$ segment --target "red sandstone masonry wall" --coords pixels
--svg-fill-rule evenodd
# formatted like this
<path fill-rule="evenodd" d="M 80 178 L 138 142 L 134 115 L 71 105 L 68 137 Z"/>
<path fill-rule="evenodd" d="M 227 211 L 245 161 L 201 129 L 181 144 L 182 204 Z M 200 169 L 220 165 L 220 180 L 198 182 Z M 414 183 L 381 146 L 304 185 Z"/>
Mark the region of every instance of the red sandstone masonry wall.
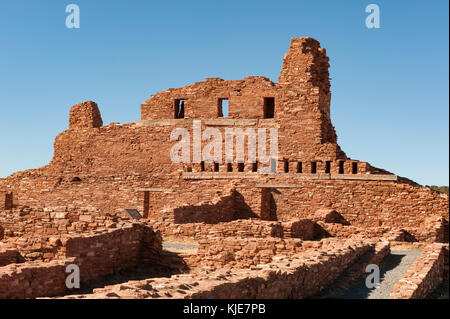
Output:
<path fill-rule="evenodd" d="M 173 212 L 174 222 L 177 224 L 202 222 L 210 224 L 215 224 L 221 222 L 229 222 L 235 219 L 234 198 L 235 200 L 234 191 L 230 191 L 230 194 L 214 201 L 213 202 L 203 203 L 197 205 L 183 206 L 175 208 Z"/>
<path fill-rule="evenodd" d="M 288 220 L 295 217 L 306 218 L 317 208 L 330 207 L 341 213 L 343 217 L 353 225 L 362 226 L 379 226 L 384 225 L 410 227 L 419 227 L 429 215 L 441 216 L 448 220 L 448 195 L 439 194 L 427 188 L 392 182 L 362 181 L 306 181 L 299 183 L 299 188 L 278 188 L 272 192 L 277 204 L 276 214 L 279 220 Z"/>
<path fill-rule="evenodd" d="M 306 242 L 304 246 L 301 239 L 262 238 L 219 238 L 209 237 L 199 241 L 198 249 L 196 255 L 188 256 L 184 257 L 189 267 L 209 266 L 215 269 L 228 268 L 247 268 L 261 264 L 270 263 L 275 255 L 290 255 L 301 252 L 315 244 Z M 317 243 L 316 247 L 322 246 Z"/>
<path fill-rule="evenodd" d="M 174 119 L 174 104 L 176 99 L 185 99 L 185 118 L 218 118 L 217 110 L 218 100 L 224 98 L 229 99 L 230 118 L 259 119 L 263 117 L 263 97 L 275 97 L 275 121 L 280 128 L 280 153 L 290 159 L 331 159 L 340 158 L 345 159 L 345 155 L 336 143 L 337 137 L 330 119 L 330 102 L 331 98 L 328 68 L 329 64 L 325 49 L 321 48 L 319 42 L 310 38 L 293 38 L 290 47 L 284 58 L 278 85 L 263 77 L 248 77 L 241 81 L 227 81 L 216 78 L 210 79 L 182 88 L 166 90 L 153 96 L 141 106 L 142 120 L 161 119 Z"/>
<path fill-rule="evenodd" d="M 162 233 L 163 237 L 183 237 L 195 239 L 200 239 L 206 237 L 214 237 L 261 238 L 277 237 L 281 238 L 283 235 L 283 228 L 280 222 L 263 221 L 258 219 L 248 219 L 244 220 L 237 220 L 226 223 L 209 224 L 199 223 L 173 224 L 173 222 L 152 220 L 143 221 L 150 225 L 151 225 L 153 229 L 158 230 Z"/>
<path fill-rule="evenodd" d="M 278 85 L 262 77 L 250 77 L 240 81 L 228 81 L 213 79 L 184 88 L 168 90 L 154 96 L 143 107 L 143 121 L 121 125 L 112 124 L 102 127 L 100 114 L 91 102 L 74 106 L 69 120 L 70 128 L 56 137 L 54 158 L 50 164 L 39 169 L 20 172 L 0 181 L 0 190 L 13 191 L 15 204 L 39 207 L 65 205 L 92 206 L 106 213 L 118 214 L 126 208 L 143 209 L 142 189 L 150 189 L 150 219 L 170 218 L 174 208 L 182 206 L 194 206 L 217 196 L 223 196 L 230 186 L 237 186 L 239 195 L 235 199 L 235 211 L 244 212 L 243 218 L 261 216 L 261 190 L 255 185 L 271 182 L 300 184 L 296 189 L 273 188 L 275 210 L 272 218 L 284 221 L 293 218 L 308 218 L 318 208 L 333 207 L 352 223 L 363 226 L 391 225 L 417 228 L 422 226 L 419 221 L 430 215 L 438 215 L 448 220 L 448 197 L 405 182 L 338 180 L 314 180 L 324 172 L 325 161 L 331 161 L 331 172 L 336 173 L 336 159 L 347 159 L 340 149 L 329 117 L 331 96 L 326 52 L 315 39 L 297 38 L 291 41 L 290 49 L 284 59 Z M 279 127 L 279 158 L 289 160 L 290 174 L 280 173 L 280 167 L 274 180 L 267 176 L 250 178 L 244 173 L 238 177 L 215 180 L 184 180 L 182 175 L 189 167 L 197 172 L 199 164 L 187 165 L 171 163 L 169 155 L 173 142 L 168 141 L 173 128 L 187 128 L 192 133 L 192 118 L 205 118 L 201 128 L 214 127 L 223 131 L 225 127 Z M 230 120 L 214 118 L 217 108 L 216 99 L 228 97 L 237 111 Z M 261 119 L 261 101 L 265 94 L 275 94 L 275 119 Z M 175 98 L 186 98 L 186 119 L 173 120 L 169 115 Z M 318 161 L 318 175 L 295 174 L 296 161 L 303 161 L 307 173 L 311 161 Z M 374 171 L 368 163 L 358 163 L 358 177 Z M 352 161 L 345 161 L 345 169 L 347 173 Z"/>
<path fill-rule="evenodd" d="M 98 231 L 94 234 L 79 235 L 67 237 L 63 236 L 61 240 L 63 246 L 57 255 L 67 258 L 72 257 L 76 257 L 76 263 L 80 268 L 81 276 L 81 280 L 84 281 L 95 278 L 99 276 L 116 272 L 121 269 L 130 267 L 145 259 L 148 260 L 157 255 L 162 250 L 162 242 L 159 234 L 154 233 L 152 229 L 142 224 L 132 224 L 115 230 L 103 231 Z"/>
<path fill-rule="evenodd" d="M 61 259 L 48 262 L 29 262 L 18 264 L 10 264 L 0 268 L 0 298 L 34 298 L 42 296 L 50 296 L 64 293 L 67 289 L 65 283 L 67 275 L 64 270 L 68 264 L 77 264 L 80 268 L 80 279 L 82 283 L 100 276 L 112 273 L 124 268 L 130 267 L 140 262 L 154 262 L 158 260 L 158 255 L 162 248 L 160 233 L 155 233 L 151 228 L 142 224 L 133 224 L 117 229 L 105 231 L 98 231 L 90 234 L 63 236 L 57 256 Z M 0 261 L 2 255 L 0 252 Z"/>
<path fill-rule="evenodd" d="M 272 195 L 276 205 L 276 219 L 286 221 L 297 218 L 310 218 L 318 208 L 330 207 L 341 213 L 346 220 L 357 226 L 373 227 L 382 225 L 404 228 L 421 228 L 426 218 L 432 216 L 440 216 L 448 220 L 448 195 L 439 194 L 427 188 L 397 182 L 342 180 L 306 180 L 294 174 L 286 174 L 270 181 L 271 184 L 296 184 L 298 188 L 273 188 Z M 173 209 L 183 204 L 194 205 L 215 197 L 222 190 L 222 195 L 234 184 L 243 204 L 234 210 L 246 210 L 249 217 L 258 217 L 261 213 L 261 189 L 254 186 L 258 183 L 264 183 L 265 177 L 261 177 L 261 180 L 255 181 L 243 178 L 239 180 L 215 179 L 194 181 L 166 180 L 166 187 L 159 192 L 151 193 L 151 201 L 150 219 L 173 217 Z M 68 188 L 48 194 L 45 198 L 47 202 L 82 201 L 84 205 L 98 205 L 106 211 L 116 212 L 117 207 L 137 208 L 142 211 L 143 200 L 138 200 L 141 193 L 138 188 L 143 186 L 144 182 L 118 181 L 110 180 L 112 182 L 84 183 L 76 188 Z M 421 240 L 427 240 L 428 234 L 413 234 Z M 111 198 L 111 202 L 102 200 L 102 198 Z M 29 192 L 24 192 L 22 196 L 27 196 Z M 176 190 L 172 187 L 178 185 Z"/>
<path fill-rule="evenodd" d="M 160 278 L 138 281 L 131 281 L 124 284 L 110 286 L 94 290 L 94 294 L 82 297 L 86 298 L 181 298 L 188 299 L 195 298 L 214 299 L 218 298 L 227 299 L 243 298 L 247 299 L 262 298 L 305 298 L 314 294 L 331 284 L 344 270 L 362 255 L 374 248 L 374 244 L 369 242 L 353 241 L 326 240 L 320 248 L 312 249 L 290 256 L 281 256 L 271 263 L 264 265 L 253 266 L 248 269 L 237 269 L 214 271 L 201 271 L 187 275 L 175 275 L 170 278 Z M 69 296 L 66 298 L 82 298 L 79 296 Z"/>
<path fill-rule="evenodd" d="M 410 267 L 400 280 L 396 283 L 391 292 L 390 297 L 396 299 L 420 299 L 424 298 L 438 286 L 445 276 L 444 274 L 445 258 L 445 248 L 448 252 L 448 245 L 440 244 L 433 244 L 427 246 L 422 253 Z"/>
<path fill-rule="evenodd" d="M 73 106 L 70 111 L 69 122 L 69 129 L 84 129 L 97 128 L 103 126 L 103 123 L 100 112 L 96 103 L 91 101 L 87 101 Z"/>
<path fill-rule="evenodd" d="M 250 76 L 242 80 L 225 80 L 218 78 L 209 78 L 202 82 L 195 83 L 185 87 L 174 89 L 169 89 L 154 95 L 141 106 L 141 120 L 158 119 L 173 119 L 175 99 L 185 99 L 185 118 L 199 118 L 206 119 L 213 118 L 218 118 L 218 107 L 219 99 L 229 99 L 229 117 L 236 118 L 263 118 L 263 97 L 278 97 L 280 90 L 276 85 L 267 78 L 263 77 Z"/>
<path fill-rule="evenodd" d="M 3 240 L 10 248 L 17 249 L 23 256 L 27 260 L 42 260 L 47 261 L 53 259 L 59 247 L 60 242 L 59 237 L 63 234 L 73 234 L 91 231 L 95 229 L 117 227 L 116 223 L 122 218 L 101 214 L 98 210 L 91 208 L 85 208 L 61 206 L 59 207 L 33 208 L 27 207 L 22 207 L 0 214 L 0 223 L 5 226 L 5 237 Z"/>
<path fill-rule="evenodd" d="M 390 254 L 390 246 L 389 242 L 385 241 L 381 241 L 376 243 L 374 247 L 363 255 L 354 263 L 344 271 L 332 285 L 332 286 L 327 289 L 330 291 L 337 291 L 348 288 L 351 284 L 363 276 L 366 272 L 366 267 L 371 264 L 380 265 L 386 256 Z"/>
<path fill-rule="evenodd" d="M 73 263 L 75 259 L 67 259 L 63 260 L 53 261 L 47 263 L 31 262 L 20 264 L 11 264 L 0 268 L 0 298 L 5 299 L 9 299 L 18 298 L 22 299 L 27 298 L 34 298 L 42 296 L 51 296 L 63 293 L 67 289 L 65 282 L 67 275 L 65 272 L 66 266 Z"/>
<path fill-rule="evenodd" d="M 91 207 L 58 206 L 56 207 L 35 208 L 27 207 L 21 207 L 7 212 L 3 212 L 0 216 L 0 222 L 4 227 L 7 235 L 12 237 L 41 236 L 46 237 L 54 235 L 70 233 L 77 233 L 111 226 L 114 222 L 112 221 L 119 219 L 112 216 L 101 213 L 98 209 Z"/>
<path fill-rule="evenodd" d="M 302 264 L 297 263 L 295 259 L 288 260 L 289 268 L 285 269 L 281 266 L 281 272 L 277 271 L 263 271 L 264 275 L 258 275 L 249 273 L 247 278 L 232 279 L 225 283 L 221 283 L 214 287 L 209 287 L 203 291 L 194 293 L 189 297 L 194 299 L 201 298 L 243 298 L 247 299 L 270 298 L 280 299 L 287 298 L 304 298 L 312 295 L 332 283 L 338 276 L 343 271 L 360 256 L 369 249 L 370 246 L 355 244 L 351 249 L 342 247 L 342 251 L 338 251 L 330 247 L 325 251 L 320 249 L 316 251 L 307 251 L 299 256 L 305 257 L 303 264 L 301 257 L 298 261 Z M 285 262 L 284 258 L 280 258 L 279 263 Z"/>

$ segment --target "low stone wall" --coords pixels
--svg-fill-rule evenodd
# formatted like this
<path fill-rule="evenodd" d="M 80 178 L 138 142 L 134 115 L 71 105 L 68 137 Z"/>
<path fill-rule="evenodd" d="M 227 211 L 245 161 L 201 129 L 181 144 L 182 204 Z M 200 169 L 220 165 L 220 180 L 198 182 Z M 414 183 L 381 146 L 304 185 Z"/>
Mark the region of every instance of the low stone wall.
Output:
<path fill-rule="evenodd" d="M 424 298 L 444 279 L 445 249 L 448 249 L 448 244 L 439 244 L 437 243 L 426 246 L 423 252 L 409 268 L 403 276 L 394 286 L 389 296 L 394 299 L 419 299 Z"/>
<path fill-rule="evenodd" d="M 55 257 L 59 259 L 48 262 L 27 262 L 19 264 L 11 264 L 0 268 L 0 298 L 32 298 L 62 294 L 66 291 L 65 281 L 67 276 L 64 268 L 69 264 L 74 264 L 80 267 L 80 281 L 82 282 L 115 272 L 121 269 L 133 266 L 141 262 L 152 262 L 158 259 L 158 255 L 162 248 L 160 233 L 155 232 L 149 227 L 140 223 L 135 223 L 111 230 L 97 231 L 89 234 L 64 236 L 61 240 L 59 249 Z"/>
<path fill-rule="evenodd" d="M 381 238 L 385 240 L 392 241 L 402 241 L 409 242 L 416 241 L 415 237 L 409 232 L 403 229 L 392 227 L 360 227 L 349 225 L 345 225 L 334 223 L 327 223 L 320 221 L 316 222 L 328 236 L 342 238 L 349 238 L 357 236 L 362 239 L 377 239 Z"/>
<path fill-rule="evenodd" d="M 263 238 L 207 238 L 200 240 L 196 255 L 192 255 L 182 256 L 190 268 L 207 266 L 213 269 L 222 268 L 246 268 L 260 264 L 270 263 L 275 255 L 291 255 L 305 250 L 309 245 L 305 244 L 299 239 Z"/>
<path fill-rule="evenodd" d="M 164 237 L 184 237 L 196 239 L 200 239 L 206 237 L 227 237 L 248 238 L 252 237 L 256 238 L 283 237 L 283 228 L 280 222 L 268 221 L 264 221 L 257 219 L 240 219 L 225 223 L 210 224 L 200 223 L 173 224 L 174 222 L 149 220 L 146 223 L 155 229 L 160 231 Z"/>
<path fill-rule="evenodd" d="M 75 262 L 75 259 L 66 259 L 64 260 L 52 261 L 48 263 L 36 262 L 29 262 L 21 264 L 12 264 L 0 268 L 0 298 L 5 299 L 9 299 L 18 298 L 22 299 L 27 298 L 35 298 L 41 296 L 52 296 L 64 293 L 67 289 L 65 282 L 67 275 L 65 272 L 66 266 Z"/>
<path fill-rule="evenodd" d="M 444 217 L 438 216 L 432 216 L 425 219 L 422 225 L 418 229 L 414 231 L 416 238 L 420 241 L 433 242 L 444 243 L 449 241 L 445 238 L 446 226 L 448 231 L 448 221 L 443 218 Z"/>
<path fill-rule="evenodd" d="M 374 244 L 369 242 L 346 240 L 327 240 L 322 243 L 322 248 L 308 250 L 291 256 L 279 256 L 270 264 L 254 266 L 247 269 L 238 269 L 198 272 L 194 274 L 175 275 L 170 278 L 157 278 L 139 281 L 131 281 L 123 284 L 110 286 L 94 290 L 94 294 L 79 296 L 67 296 L 66 298 L 173 298 L 231 299 L 242 298 L 248 299 L 261 298 L 305 298 L 314 294 L 328 286 L 348 267 L 358 258 L 372 248 Z"/>
<path fill-rule="evenodd" d="M 91 207 L 84 208 L 63 206 L 59 207 L 46 207 L 32 208 L 26 206 L 7 211 L 0 215 L 0 223 L 5 230 L 5 236 L 11 237 L 26 236 L 38 236 L 47 237 L 62 234 L 88 232 L 96 229 L 108 227 L 121 218 L 119 217 L 101 213 L 98 209 Z"/>
<path fill-rule="evenodd" d="M 149 227 L 139 223 L 135 223 L 113 230 L 96 231 L 92 234 L 72 236 L 63 236 L 61 239 L 62 246 L 57 255 L 63 258 L 75 257 L 77 265 L 80 267 L 81 279 L 84 281 L 95 278 L 102 275 L 113 273 L 121 269 L 130 267 L 140 262 L 151 262 L 151 258 L 156 256 L 162 249 L 162 241 L 160 235 L 156 233 Z"/>
<path fill-rule="evenodd" d="M 366 267 L 371 264 L 380 265 L 380 264 L 386 256 L 390 254 L 390 243 L 386 241 L 376 243 L 374 247 L 367 252 L 347 269 L 346 269 L 332 285 L 329 290 L 330 292 L 337 291 L 347 288 L 351 284 L 361 277 L 362 275 L 366 274 Z"/>
<path fill-rule="evenodd" d="M 86 208 L 68 207 L 39 208 L 22 207 L 9 211 L 4 211 L 0 216 L 0 223 L 5 229 L 5 235 L 2 242 L 7 244 L 12 248 L 18 250 L 27 261 L 39 260 L 44 261 L 49 261 L 54 258 L 60 245 L 60 237 L 63 235 L 85 233 L 98 229 L 112 228 L 117 227 L 117 223 L 129 222 L 127 218 L 105 215 L 93 208 Z"/>

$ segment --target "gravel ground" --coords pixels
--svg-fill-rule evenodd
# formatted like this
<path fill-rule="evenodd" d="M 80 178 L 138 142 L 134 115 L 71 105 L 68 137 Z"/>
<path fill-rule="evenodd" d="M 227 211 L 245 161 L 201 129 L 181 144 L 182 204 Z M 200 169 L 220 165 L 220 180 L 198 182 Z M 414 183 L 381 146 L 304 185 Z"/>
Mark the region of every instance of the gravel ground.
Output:
<path fill-rule="evenodd" d="M 380 286 L 374 289 L 367 288 L 365 284 L 365 277 L 361 278 L 344 293 L 338 296 L 339 299 L 389 299 L 390 292 L 397 281 L 399 281 L 409 267 L 417 258 L 422 252 L 422 250 L 391 250 L 391 253 L 384 260 L 380 267 Z"/>
<path fill-rule="evenodd" d="M 170 241 L 163 241 L 163 249 L 170 252 L 179 253 L 188 253 L 193 254 L 197 253 L 198 244 L 195 243 Z"/>

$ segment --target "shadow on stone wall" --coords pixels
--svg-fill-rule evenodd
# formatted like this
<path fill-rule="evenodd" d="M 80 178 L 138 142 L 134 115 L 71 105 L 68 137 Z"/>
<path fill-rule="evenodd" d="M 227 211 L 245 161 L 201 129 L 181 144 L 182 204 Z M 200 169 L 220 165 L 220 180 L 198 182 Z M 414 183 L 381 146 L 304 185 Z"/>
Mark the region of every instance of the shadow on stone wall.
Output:
<path fill-rule="evenodd" d="M 221 197 L 218 201 L 195 205 L 190 205 L 179 207 L 174 209 L 174 220 L 176 224 L 193 223 L 199 223 L 216 224 L 222 222 L 229 222 L 238 219 L 260 218 L 245 201 L 244 196 L 233 188 L 228 196 Z"/>

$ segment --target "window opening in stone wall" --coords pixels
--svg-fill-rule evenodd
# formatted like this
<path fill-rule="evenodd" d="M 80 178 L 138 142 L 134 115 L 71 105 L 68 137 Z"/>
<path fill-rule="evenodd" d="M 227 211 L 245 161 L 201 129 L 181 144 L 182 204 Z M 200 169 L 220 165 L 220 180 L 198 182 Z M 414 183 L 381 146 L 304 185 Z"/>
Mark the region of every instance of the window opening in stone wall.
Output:
<path fill-rule="evenodd" d="M 227 163 L 227 172 L 232 172 L 233 170 L 232 163 Z"/>
<path fill-rule="evenodd" d="M 218 117 L 229 117 L 229 103 L 228 99 L 227 99 L 222 98 L 218 99 Z"/>
<path fill-rule="evenodd" d="M 297 163 L 297 173 L 302 173 L 303 171 L 303 167 L 301 166 L 303 166 L 301 161 L 300 161 L 298 162 Z"/>
<path fill-rule="evenodd" d="M 205 162 L 203 161 L 201 161 L 200 165 L 202 173 L 203 172 L 205 171 Z"/>
<path fill-rule="evenodd" d="M 219 163 L 218 162 L 214 162 L 214 172 L 219 172 Z"/>
<path fill-rule="evenodd" d="M 252 163 L 252 172 L 257 172 L 258 170 L 258 162 L 257 161 L 254 163 Z"/>
<path fill-rule="evenodd" d="M 174 117 L 175 119 L 179 119 L 184 118 L 185 115 L 184 114 L 185 100 L 183 99 L 175 99 L 174 106 Z"/>
<path fill-rule="evenodd" d="M 331 161 L 326 161 L 325 173 L 329 174 L 331 170 Z"/>
<path fill-rule="evenodd" d="M 316 174 L 317 170 L 317 162 L 311 162 L 311 172 L 312 174 Z"/>
<path fill-rule="evenodd" d="M 244 163 L 238 163 L 238 172 L 244 172 Z"/>
<path fill-rule="evenodd" d="M 283 163 L 284 161 L 284 172 L 287 173 L 289 172 L 289 164 L 288 160 L 284 160 Z"/>
<path fill-rule="evenodd" d="M 344 161 L 339 161 L 339 174 L 344 174 Z"/>
<path fill-rule="evenodd" d="M 358 170 L 358 166 L 357 162 L 353 162 L 352 165 L 352 174 L 357 174 Z"/>
<path fill-rule="evenodd" d="M 265 99 L 264 97 L 264 104 L 263 108 L 264 112 L 264 118 L 274 118 L 275 104 L 274 98 L 270 97 L 266 97 Z"/>

